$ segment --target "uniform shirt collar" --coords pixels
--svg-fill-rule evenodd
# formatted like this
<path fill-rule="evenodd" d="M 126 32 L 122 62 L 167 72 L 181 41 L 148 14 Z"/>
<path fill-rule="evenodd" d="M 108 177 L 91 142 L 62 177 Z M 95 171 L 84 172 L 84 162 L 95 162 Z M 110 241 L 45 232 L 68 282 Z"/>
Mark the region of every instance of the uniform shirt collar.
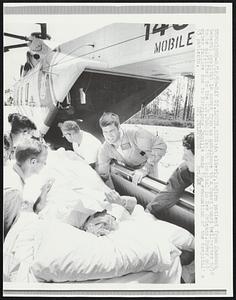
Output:
<path fill-rule="evenodd" d="M 17 165 L 16 162 L 13 166 L 13 170 L 18 174 L 21 180 L 23 185 L 25 184 L 25 177 L 23 172 L 19 165 Z"/>

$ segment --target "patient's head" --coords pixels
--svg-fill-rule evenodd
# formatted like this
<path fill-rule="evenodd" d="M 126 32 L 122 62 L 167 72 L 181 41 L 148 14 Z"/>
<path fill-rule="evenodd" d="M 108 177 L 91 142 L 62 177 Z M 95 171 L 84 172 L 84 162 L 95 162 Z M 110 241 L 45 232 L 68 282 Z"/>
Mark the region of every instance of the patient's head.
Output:
<path fill-rule="evenodd" d="M 88 218 L 85 223 L 83 227 L 83 230 L 94 234 L 98 236 L 101 236 L 109 234 L 109 232 L 116 229 L 118 224 L 114 216 L 110 215 L 106 210 L 101 211 L 103 212 L 97 212 Z"/>
<path fill-rule="evenodd" d="M 66 138 L 68 142 L 72 143 L 75 142 L 79 142 L 79 141 L 81 137 L 80 127 L 79 124 L 80 120 L 69 120 L 62 123 L 59 123 L 58 126 L 61 129 L 63 137 L 65 137 Z"/>

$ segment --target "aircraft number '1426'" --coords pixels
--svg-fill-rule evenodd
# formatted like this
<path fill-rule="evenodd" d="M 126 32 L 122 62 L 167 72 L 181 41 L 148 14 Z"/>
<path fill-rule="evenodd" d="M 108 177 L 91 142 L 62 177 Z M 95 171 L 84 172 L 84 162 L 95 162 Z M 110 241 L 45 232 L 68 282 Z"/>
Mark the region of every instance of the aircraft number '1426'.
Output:
<path fill-rule="evenodd" d="M 144 27 L 146 27 L 145 38 L 145 40 L 149 40 L 150 34 L 160 33 L 160 37 L 161 36 L 165 35 L 165 31 L 172 27 L 173 25 L 173 29 L 176 30 L 181 30 L 187 27 L 189 25 L 187 24 L 181 24 L 183 25 L 175 24 L 171 25 L 167 24 L 155 24 L 152 29 L 152 33 L 151 30 L 151 24 L 144 24 Z"/>

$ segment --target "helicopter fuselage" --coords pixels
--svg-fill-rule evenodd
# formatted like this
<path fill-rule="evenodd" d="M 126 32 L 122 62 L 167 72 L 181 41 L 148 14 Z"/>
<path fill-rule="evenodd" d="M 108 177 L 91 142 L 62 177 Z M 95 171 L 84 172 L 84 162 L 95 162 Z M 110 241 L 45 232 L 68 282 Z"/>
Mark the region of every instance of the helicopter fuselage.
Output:
<path fill-rule="evenodd" d="M 38 54 L 40 58 L 34 61 L 31 69 L 26 72 L 22 72 L 20 80 L 15 84 L 14 104 L 19 111 L 33 118 L 42 133 L 46 135 L 53 124 L 54 128 L 57 122 L 67 119 L 79 118 L 83 120 L 82 128 L 92 131 L 96 135 L 100 135 L 97 120 L 102 113 L 108 110 L 113 111 L 121 115 L 121 121 L 125 121 L 138 111 L 142 104 L 146 105 L 165 89 L 178 75 L 194 75 L 194 27 L 190 25 L 140 24 L 113 24 L 63 44 L 52 50 L 40 39 L 34 37 L 30 45 L 30 55 Z"/>

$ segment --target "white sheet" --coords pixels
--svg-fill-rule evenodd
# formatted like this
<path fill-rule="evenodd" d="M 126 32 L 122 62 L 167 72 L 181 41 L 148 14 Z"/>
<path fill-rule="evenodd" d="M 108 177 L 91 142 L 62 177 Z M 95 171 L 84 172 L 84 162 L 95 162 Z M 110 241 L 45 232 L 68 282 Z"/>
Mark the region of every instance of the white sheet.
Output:
<path fill-rule="evenodd" d="M 25 187 L 24 196 L 28 201 L 34 202 L 37 198 L 40 192 L 40 188 L 47 179 L 52 178 L 57 178 L 52 187 L 52 191 L 60 189 L 61 191 L 64 189 L 68 190 L 69 186 L 71 190 L 75 189 L 76 190 L 83 189 L 96 191 L 101 193 L 107 191 L 108 187 L 104 184 L 102 180 L 97 174 L 95 170 L 90 167 L 87 163 L 72 151 L 66 151 L 63 147 L 55 151 L 50 150 L 48 154 L 47 164 L 44 168 L 39 175 L 32 176 L 28 179 Z"/>

